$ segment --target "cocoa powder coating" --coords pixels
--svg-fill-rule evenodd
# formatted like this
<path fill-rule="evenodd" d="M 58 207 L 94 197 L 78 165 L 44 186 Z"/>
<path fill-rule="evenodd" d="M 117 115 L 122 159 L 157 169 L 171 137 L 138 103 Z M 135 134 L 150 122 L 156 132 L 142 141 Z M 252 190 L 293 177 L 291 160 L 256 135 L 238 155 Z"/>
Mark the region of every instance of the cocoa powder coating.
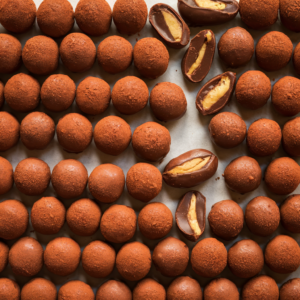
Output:
<path fill-rule="evenodd" d="M 283 300 L 294 300 L 299 299 L 300 295 L 300 280 L 299 278 L 295 278 L 289 280 L 282 285 L 280 289 L 280 299 Z"/>
<path fill-rule="evenodd" d="M 218 299 L 227 300 L 239 300 L 240 298 L 239 292 L 235 284 L 231 281 L 225 278 L 218 278 L 213 280 L 205 287 L 204 292 L 204 299 L 207 300 L 214 300 Z"/>
<path fill-rule="evenodd" d="M 0 241 L 0 273 L 5 269 L 8 263 L 8 261 L 9 247 L 7 245 Z"/>
<path fill-rule="evenodd" d="M 1 113 L 0 111 L 0 151 L 6 151 L 16 145 L 19 139 L 20 133 L 20 125 L 16 118 L 10 114 L 6 112 L 2 111 Z"/>
<path fill-rule="evenodd" d="M 4 103 L 4 85 L 0 80 L 0 109 L 1 109 Z"/>
<path fill-rule="evenodd" d="M 0 278 L 0 296 L 1 300 L 19 300 L 20 298 L 20 289 L 17 283 L 14 281 L 10 279 L 6 278 Z"/>
<path fill-rule="evenodd" d="M 279 3 L 280 16 L 281 22 L 284 26 L 290 30 L 297 32 L 299 32 L 300 30 L 300 17 L 298 13 L 298 9 L 300 4 L 300 0 L 280 0 Z"/>
<path fill-rule="evenodd" d="M 114 280 L 110 280 L 101 285 L 96 294 L 96 300 L 132 300 L 132 294 L 131 290 L 127 287 L 127 285 L 119 281 Z"/>
<path fill-rule="evenodd" d="M 94 300 L 95 298 L 94 293 L 91 287 L 87 284 L 81 281 L 75 280 L 74 281 L 70 281 L 66 283 L 59 289 L 58 296 L 58 300 L 71 300 L 75 299 Z"/>
<path fill-rule="evenodd" d="M 23 286 L 21 293 L 21 299 L 24 300 L 36 300 L 40 299 L 47 300 L 56 300 L 57 298 L 57 293 L 56 286 L 49 280 L 42 278 L 36 278 L 31 280 Z"/>
<path fill-rule="evenodd" d="M 300 44 L 299 42 L 295 48 L 293 56 L 293 63 L 295 70 L 299 75 L 300 73 Z"/>
<path fill-rule="evenodd" d="M 10 162 L 4 158 L 2 157 L 0 157 L 0 195 L 2 195 L 6 193 L 11 190 L 14 181 L 13 178 L 13 168 Z"/>
<path fill-rule="evenodd" d="M 282 133 L 283 135 L 283 147 L 286 152 L 291 156 L 294 156 L 299 157 L 300 155 L 300 117 L 297 117 L 297 118 L 290 120 L 284 125 Z"/>
<path fill-rule="evenodd" d="M 291 195 L 284 201 L 280 208 L 280 216 L 283 227 L 293 233 L 300 233 L 300 195 Z"/>
<path fill-rule="evenodd" d="M 165 300 L 166 298 L 166 292 L 164 287 L 156 281 L 152 279 L 148 278 L 146 278 L 139 282 L 136 286 L 133 291 L 133 300 Z"/>

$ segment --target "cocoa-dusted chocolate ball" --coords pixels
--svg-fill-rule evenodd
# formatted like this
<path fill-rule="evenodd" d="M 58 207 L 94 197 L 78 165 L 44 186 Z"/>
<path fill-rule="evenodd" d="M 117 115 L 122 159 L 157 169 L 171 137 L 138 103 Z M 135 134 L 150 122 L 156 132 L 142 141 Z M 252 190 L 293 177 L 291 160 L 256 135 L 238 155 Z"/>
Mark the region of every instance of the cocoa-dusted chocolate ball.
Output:
<path fill-rule="evenodd" d="M 46 247 L 44 254 L 44 261 L 45 265 L 50 272 L 56 275 L 61 276 L 67 276 L 74 272 L 77 268 L 79 264 L 80 260 L 81 253 L 80 246 L 73 240 L 69 238 L 65 237 L 58 237 L 49 242 Z"/>
<path fill-rule="evenodd" d="M 150 249 L 145 245 L 139 242 L 131 242 L 133 243 L 128 243 L 123 246 L 119 251 L 116 258 L 116 265 L 117 269 L 121 276 L 130 281 L 136 281 L 140 280 L 146 276 L 149 272 L 151 267 L 151 256 Z"/>
<path fill-rule="evenodd" d="M 265 173 L 265 182 L 270 192 L 280 195 L 286 195 L 292 193 L 298 186 L 300 182 L 300 168 L 298 164 L 292 159 L 287 157 L 283 157 L 273 160 L 269 165 Z"/>
<path fill-rule="evenodd" d="M 1 300 L 19 300 L 20 298 L 20 289 L 17 283 L 14 281 L 10 279 L 6 278 L 0 278 L 0 296 Z"/>
<path fill-rule="evenodd" d="M 130 168 L 127 174 L 126 180 L 126 184 L 128 192 L 132 197 L 139 200 L 144 202 L 148 202 L 155 198 L 160 192 L 162 188 L 162 176 L 159 170 L 155 166 L 145 163 L 137 163 Z"/>
<path fill-rule="evenodd" d="M 113 20 L 116 26 L 118 31 L 122 34 L 132 35 L 137 33 L 141 31 L 145 25 L 147 20 L 148 12 L 147 6 L 144 0 L 117 0 L 114 5 L 113 10 Z"/>
<path fill-rule="evenodd" d="M 245 121 L 241 117 L 234 113 L 230 112 L 224 112 L 218 114 L 212 118 L 208 127 L 212 141 L 217 145 L 223 148 L 229 149 L 237 146 L 243 142 L 246 136 L 247 131 L 247 127 Z"/>
<path fill-rule="evenodd" d="M 11 190 L 14 181 L 13 178 L 13 169 L 11 164 L 9 161 L 2 157 L 0 157 L 0 195 L 2 195 L 6 193 Z"/>
<path fill-rule="evenodd" d="M 0 137 L 1 135 L 0 144 L 0 151 L 6 151 L 16 145 L 19 139 L 20 131 L 20 125 L 16 118 L 10 114 L 6 112 L 2 111 L 2 113 L 0 110 Z"/>
<path fill-rule="evenodd" d="M 61 118 L 58 123 L 56 129 L 58 141 L 64 150 L 68 152 L 79 153 L 84 151 L 90 144 L 92 140 L 93 134 L 93 128 L 91 122 L 85 117 L 77 113 L 70 113 Z"/>
<path fill-rule="evenodd" d="M 128 41 L 122 37 L 116 36 L 110 36 L 103 40 L 99 45 L 97 51 L 97 56 L 98 62 L 103 69 L 107 72 L 112 74 L 116 74 L 124 71 L 131 65 L 133 58 L 133 48 L 129 41 Z"/>
<path fill-rule="evenodd" d="M 14 181 L 16 186 L 19 191 L 26 195 L 31 196 L 36 196 L 41 194 L 45 192 L 50 182 L 51 174 L 49 166 L 43 161 L 37 158 L 28 158 L 19 162 L 19 163 L 15 169 L 14 176 Z"/>
<path fill-rule="evenodd" d="M 96 125 L 94 129 L 94 141 L 98 149 L 104 153 L 115 156 L 119 155 L 126 150 L 130 143 L 132 135 L 130 125 L 126 121 L 119 117 L 115 116 L 109 116 L 100 120 Z"/>
<path fill-rule="evenodd" d="M 250 157 L 246 156 L 242 156 L 235 159 L 225 168 L 224 174 L 225 182 L 228 188 L 238 193 L 243 194 L 250 192 L 258 188 L 261 182 L 262 176 L 261 168 L 256 160 Z"/>
<path fill-rule="evenodd" d="M 152 279 L 148 278 L 146 278 L 139 282 L 136 286 L 133 291 L 133 300 L 165 300 L 166 298 L 166 292 L 164 287 L 156 281 Z"/>
<path fill-rule="evenodd" d="M 227 251 L 223 243 L 214 238 L 205 238 L 196 244 L 191 253 L 191 262 L 192 268 L 194 272 L 203 277 L 213 277 L 217 276 L 224 270 L 227 265 Z"/>
<path fill-rule="evenodd" d="M 88 186 L 91 193 L 93 197 L 102 203 L 110 203 L 114 202 L 119 199 L 123 192 L 125 184 L 125 177 L 122 169 L 116 165 L 110 164 L 102 164 L 94 169 L 90 175 L 88 181 Z"/>
<path fill-rule="evenodd" d="M 187 107 L 187 101 L 184 93 L 182 89 L 177 85 L 173 83 L 167 82 L 162 82 L 157 84 L 152 90 L 150 96 L 150 105 L 153 113 L 158 120 L 166 122 L 173 120 L 179 119 L 185 114 Z"/>
<path fill-rule="evenodd" d="M 70 300 L 75 299 L 94 300 L 95 298 L 94 293 L 91 287 L 87 284 L 81 281 L 75 280 L 74 281 L 70 281 L 66 283 L 59 289 L 58 296 L 58 300 Z"/>
<path fill-rule="evenodd" d="M 138 78 L 134 76 L 128 76 L 117 81 L 113 88 L 112 93 L 112 102 L 115 108 L 121 113 L 127 115 L 131 115 L 136 113 L 142 110 L 147 104 L 149 96 L 149 91 L 147 86 L 145 82 Z"/>
<path fill-rule="evenodd" d="M 205 287 L 204 292 L 204 299 L 207 300 L 215 300 L 219 299 L 226 300 L 239 300 L 240 298 L 239 292 L 235 284 L 231 281 L 225 278 L 218 278 L 213 280 Z"/>
<path fill-rule="evenodd" d="M 110 102 L 111 96 L 111 90 L 109 84 L 103 80 L 99 78 L 95 77 L 87 77 L 78 85 L 76 93 L 76 103 L 80 110 L 85 113 L 91 115 L 95 115 L 103 113 L 108 107 Z"/>
<path fill-rule="evenodd" d="M 4 85 L 0 80 L 0 109 L 1 109 L 4 103 Z"/>
<path fill-rule="evenodd" d="M 67 211 L 66 218 L 67 223 L 72 232 L 80 236 L 90 236 L 94 234 L 98 229 L 100 224 L 101 212 L 100 208 L 92 200 L 88 199 L 81 199 L 74 202 L 70 206 Z"/>
<path fill-rule="evenodd" d="M 137 218 L 134 210 L 128 206 L 122 205 L 117 205 L 117 204 L 108 208 L 104 213 L 101 220 L 100 228 L 101 232 L 105 239 L 113 243 L 123 243 L 129 241 L 134 235 L 136 231 Z"/>
<path fill-rule="evenodd" d="M 131 290 L 127 287 L 127 285 L 119 281 L 114 280 L 110 280 L 101 285 L 96 294 L 96 300 L 132 300 L 132 294 Z"/>
<path fill-rule="evenodd" d="M 36 36 L 28 40 L 25 45 L 22 52 L 22 59 L 26 68 L 33 74 L 41 75 L 45 75 L 49 74 L 53 72 L 57 69 L 58 65 L 59 57 L 59 51 L 58 46 L 54 40 L 48 37 L 39 35 L 41 36 Z"/>
<path fill-rule="evenodd" d="M 299 6 L 299 1 L 297 0 L 280 0 L 279 3 L 280 18 L 281 22 L 284 26 L 290 30 L 297 32 L 300 32 L 300 18 L 297 9 L 298 4 Z"/>
<path fill-rule="evenodd" d="M 289 280 L 282 285 L 280 289 L 280 299 L 283 300 L 295 300 L 300 298 L 300 280 L 299 278 L 296 278 Z"/>
<path fill-rule="evenodd" d="M 285 228 L 286 229 L 293 233 L 300 233 L 300 195 L 291 195 L 284 201 L 280 208 L 280 216 L 282 224 Z"/>
<path fill-rule="evenodd" d="M 54 137 L 55 133 L 55 124 L 53 120 L 49 116 L 42 112 L 33 112 L 29 114 L 22 120 L 20 128 L 20 136 L 21 140 L 25 147 L 31 150 L 41 150 L 47 147 Z"/>
<path fill-rule="evenodd" d="M 52 75 L 46 79 L 41 89 L 41 100 L 43 104 L 48 110 L 56 112 L 60 112 L 65 110 L 69 108 L 72 104 L 75 98 L 76 92 L 76 86 L 73 80 L 69 76 L 61 74 Z"/>
<path fill-rule="evenodd" d="M 300 73 L 300 44 L 299 42 L 295 48 L 293 56 L 293 63 L 295 70 L 299 75 Z"/>
<path fill-rule="evenodd" d="M 151 79 L 155 79 L 165 73 L 168 67 L 169 61 L 169 53 L 167 49 L 164 44 L 155 38 L 143 38 L 136 43 L 133 50 L 134 64 L 140 74 L 145 77 Z"/>
<path fill-rule="evenodd" d="M 100 36 L 107 33 L 109 31 L 112 19 L 112 12 L 110 7 L 108 3 L 104 0 L 80 0 L 77 5 L 75 12 L 75 18 L 79 28 L 85 33 L 92 36 Z"/>
<path fill-rule="evenodd" d="M 57 293 L 56 286 L 50 281 L 46 279 L 42 278 L 35 278 L 30 281 L 24 285 L 21 291 L 21 299 L 24 300 L 40 299 L 47 300 L 56 300 L 57 298 Z"/>
<path fill-rule="evenodd" d="M 8 263 L 8 261 L 9 247 L 7 245 L 0 241 L 0 273 L 5 269 Z"/>
<path fill-rule="evenodd" d="M 300 155 L 300 117 L 297 117 L 296 119 L 290 120 L 284 125 L 282 133 L 283 137 L 283 147 L 284 149 L 289 155 L 299 157 Z"/>
<path fill-rule="evenodd" d="M 63 204 L 57 199 L 53 197 L 44 197 L 34 203 L 31 210 L 31 223 L 35 231 L 42 234 L 47 235 L 51 235 L 56 234 L 60 231 L 64 224 L 65 220 L 66 210 Z"/>
<path fill-rule="evenodd" d="M 104 278 L 108 276 L 113 270 L 115 265 L 116 253 L 114 249 L 109 245 L 101 241 L 93 241 L 85 247 L 82 253 L 82 264 L 83 268 L 87 274 L 93 277 L 98 278 Z"/>
<path fill-rule="evenodd" d="M 23 237 L 16 242 L 11 248 L 9 252 L 9 263 L 11 267 L 14 274 L 20 276 L 24 276 L 28 277 L 35 276 L 42 269 L 43 263 L 43 249 L 40 243 L 36 239 L 29 237 Z"/>
<path fill-rule="evenodd" d="M 22 59 L 21 60 L 22 51 L 22 47 L 20 41 L 16 38 L 12 36 L 7 34 L 1 33 L 0 36 L 0 73 L 11 73 L 17 70 L 21 65 Z"/>
<path fill-rule="evenodd" d="M 209 224 L 212 231 L 215 235 L 226 240 L 235 239 L 233 238 L 237 237 L 243 228 L 244 218 L 244 214 L 242 209 L 237 203 L 232 200 L 225 200 L 218 202 L 213 205 L 209 214 L 208 217 Z"/>
<path fill-rule="evenodd" d="M 287 65 L 291 58 L 293 50 L 293 44 L 288 36 L 281 32 L 275 31 L 271 31 L 260 38 L 256 46 L 256 59 L 259 66 L 263 69 L 267 71 L 276 71 L 281 69 Z M 257 11 L 257 6 L 254 10 Z M 264 10 L 264 15 L 266 13 Z"/>
<path fill-rule="evenodd" d="M 152 258 L 154 264 L 156 268 L 162 275 L 170 277 L 177 276 L 181 275 L 186 269 L 189 261 L 189 249 L 187 245 L 179 239 L 172 237 L 168 237 L 157 244 L 153 251 Z"/>
<path fill-rule="evenodd" d="M 87 71 L 92 67 L 95 61 L 96 55 L 96 48 L 94 43 L 87 35 L 80 33 L 71 33 L 65 37 L 62 41 L 60 45 L 60 53 L 61 59 L 63 63 L 67 69 L 74 73 L 79 73 Z"/>
<path fill-rule="evenodd" d="M 28 112 L 34 110 L 38 106 L 40 98 L 40 85 L 36 79 L 28 75 L 23 73 L 19 73 L 10 78 L 7 82 L 4 89 L 4 94 L 5 100 L 9 106 L 11 108 L 16 111 L 21 112 Z"/>

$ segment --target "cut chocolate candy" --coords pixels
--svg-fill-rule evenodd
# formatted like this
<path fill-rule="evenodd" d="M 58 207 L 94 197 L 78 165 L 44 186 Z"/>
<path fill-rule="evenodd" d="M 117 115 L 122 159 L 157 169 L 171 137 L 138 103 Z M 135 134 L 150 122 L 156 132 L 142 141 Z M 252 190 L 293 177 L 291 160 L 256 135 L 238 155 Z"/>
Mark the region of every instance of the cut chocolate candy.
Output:
<path fill-rule="evenodd" d="M 183 58 L 181 67 L 183 73 L 186 78 L 192 82 L 199 82 L 203 80 L 209 72 L 214 56 L 216 43 L 215 41 L 215 37 L 214 33 L 210 30 L 203 30 L 196 35 L 191 41 L 190 45 Z"/>
<path fill-rule="evenodd" d="M 197 95 L 196 100 L 196 106 L 199 111 L 202 115 L 209 115 L 217 112 L 221 110 L 227 103 L 230 99 L 232 95 L 234 89 L 234 85 L 236 80 L 236 74 L 231 72 L 226 72 L 215 77 L 205 84 L 201 89 Z"/>
<path fill-rule="evenodd" d="M 151 24 L 156 31 L 165 42 L 169 46 L 175 48 L 181 48 L 185 47 L 188 43 L 190 39 L 190 31 L 188 26 L 180 16 L 173 8 L 168 5 L 159 3 L 153 6 L 150 10 L 149 16 L 149 20 Z"/>

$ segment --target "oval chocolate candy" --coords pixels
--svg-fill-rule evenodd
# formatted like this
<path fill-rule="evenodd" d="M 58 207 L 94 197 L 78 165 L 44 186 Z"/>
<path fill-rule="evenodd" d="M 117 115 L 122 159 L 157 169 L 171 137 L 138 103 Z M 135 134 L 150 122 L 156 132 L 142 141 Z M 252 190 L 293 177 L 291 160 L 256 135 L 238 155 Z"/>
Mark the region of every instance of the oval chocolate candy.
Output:
<path fill-rule="evenodd" d="M 207 150 L 201 149 L 195 149 L 187 152 L 171 160 L 164 169 L 163 176 L 164 181 L 169 185 L 173 187 L 180 188 L 188 188 L 193 187 L 210 178 L 214 175 L 217 169 L 218 165 L 218 158 L 211 152 Z"/>
<path fill-rule="evenodd" d="M 186 23 L 190 26 L 199 27 L 197 26 L 214 25 L 221 24 L 229 21 L 235 18 L 239 10 L 239 3 L 234 0 L 178 0 L 178 9 L 182 17 Z"/>
<path fill-rule="evenodd" d="M 213 61 L 215 50 L 216 42 L 214 33 L 210 30 L 203 30 L 196 35 L 192 40 L 183 58 L 181 66 L 184 76 L 189 80 L 194 83 L 202 81 L 207 75 L 211 67 Z"/>
<path fill-rule="evenodd" d="M 149 15 L 149 19 L 150 23 L 156 31 L 165 42 L 168 46 L 179 49 L 185 47 L 189 43 L 190 37 L 190 29 L 181 17 L 173 8 L 168 5 L 159 3 L 153 6 L 150 10 Z"/>
<path fill-rule="evenodd" d="M 184 236 L 189 240 L 194 242 L 197 241 L 204 232 L 206 223 L 206 199 L 200 192 L 196 191 L 188 191 L 182 198 L 178 205 L 175 216 L 177 226 Z"/>
<path fill-rule="evenodd" d="M 227 103 L 230 99 L 233 92 L 236 79 L 236 74 L 232 72 L 226 72 L 215 77 L 209 81 L 202 87 L 197 95 L 196 100 L 196 106 L 199 111 L 202 115 L 209 115 L 217 112 L 221 110 Z"/>

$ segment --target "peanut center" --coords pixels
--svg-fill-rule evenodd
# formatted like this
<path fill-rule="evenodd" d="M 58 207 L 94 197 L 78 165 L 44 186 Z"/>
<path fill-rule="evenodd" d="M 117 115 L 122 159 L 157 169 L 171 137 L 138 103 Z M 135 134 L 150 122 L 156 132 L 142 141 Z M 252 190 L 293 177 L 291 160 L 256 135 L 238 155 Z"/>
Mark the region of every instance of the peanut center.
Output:
<path fill-rule="evenodd" d="M 182 27 L 180 23 L 176 17 L 171 13 L 165 10 L 160 11 L 162 12 L 164 19 L 169 29 L 171 34 L 175 41 L 181 41 L 182 37 Z"/>
<path fill-rule="evenodd" d="M 196 209 L 196 196 L 194 193 L 191 199 L 189 208 L 188 213 L 188 221 L 191 228 L 196 235 L 199 236 L 201 235 L 201 231 L 200 227 L 198 223 Z"/>
<path fill-rule="evenodd" d="M 203 158 L 196 158 L 186 162 L 181 165 L 177 166 L 169 171 L 167 172 L 169 173 L 177 175 L 178 174 L 182 174 L 191 173 L 197 171 L 201 169 L 207 164 L 210 159 L 210 156 Z"/>
<path fill-rule="evenodd" d="M 226 8 L 226 4 L 221 2 L 209 0 L 195 0 L 195 2 L 199 7 L 204 8 L 215 10 L 224 10 Z"/>

